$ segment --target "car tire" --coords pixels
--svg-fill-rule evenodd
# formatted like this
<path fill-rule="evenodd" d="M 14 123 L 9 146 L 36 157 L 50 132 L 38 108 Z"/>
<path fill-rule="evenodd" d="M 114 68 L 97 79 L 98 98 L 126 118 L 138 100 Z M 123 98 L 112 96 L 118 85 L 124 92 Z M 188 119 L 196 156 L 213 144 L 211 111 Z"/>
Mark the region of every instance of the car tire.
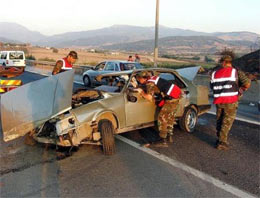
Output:
<path fill-rule="evenodd" d="M 90 85 L 90 79 L 86 74 L 83 78 L 83 82 L 86 87 L 89 87 Z"/>
<path fill-rule="evenodd" d="M 114 128 L 112 124 L 109 120 L 100 120 L 98 126 L 100 133 L 101 131 L 101 136 L 103 149 L 103 153 L 106 155 L 113 155 L 115 152 L 115 143 L 114 132 Z"/>
<path fill-rule="evenodd" d="M 190 133 L 194 132 L 198 119 L 198 116 L 197 111 L 193 108 L 190 107 L 186 108 L 183 115 L 180 119 L 180 128 L 184 131 Z"/>

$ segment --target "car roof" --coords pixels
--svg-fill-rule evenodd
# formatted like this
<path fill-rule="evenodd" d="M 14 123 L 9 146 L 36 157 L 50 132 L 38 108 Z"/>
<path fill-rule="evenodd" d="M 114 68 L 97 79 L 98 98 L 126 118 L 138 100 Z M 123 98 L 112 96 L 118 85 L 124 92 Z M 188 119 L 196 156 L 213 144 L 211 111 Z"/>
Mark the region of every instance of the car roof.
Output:
<path fill-rule="evenodd" d="M 194 77 L 196 76 L 198 71 L 199 71 L 200 66 L 195 66 L 197 67 L 189 67 L 180 69 L 176 69 L 162 68 L 149 68 L 137 69 L 129 70 L 118 72 L 113 72 L 106 74 L 100 74 L 100 76 L 113 76 L 128 75 L 132 73 L 135 73 L 143 71 L 164 72 L 172 72 L 176 75 L 181 79 L 184 77 L 185 78 L 190 81 L 193 81 Z"/>
<path fill-rule="evenodd" d="M 104 74 L 100 74 L 100 76 L 114 76 L 127 75 L 133 73 L 135 73 L 143 71 L 162 71 L 160 72 L 164 71 L 167 72 L 167 71 L 171 72 L 175 72 L 176 74 L 175 70 L 166 68 L 144 68 L 142 69 L 137 69 L 122 71 L 118 72 L 117 70 L 117 72 L 113 72 Z"/>
<path fill-rule="evenodd" d="M 1 53 L 4 52 L 20 52 L 24 53 L 24 51 L 18 50 L 9 50 L 5 51 L 0 51 Z"/>
<path fill-rule="evenodd" d="M 130 61 L 122 60 L 107 60 L 102 62 L 111 62 L 124 63 L 139 63 L 137 62 Z"/>

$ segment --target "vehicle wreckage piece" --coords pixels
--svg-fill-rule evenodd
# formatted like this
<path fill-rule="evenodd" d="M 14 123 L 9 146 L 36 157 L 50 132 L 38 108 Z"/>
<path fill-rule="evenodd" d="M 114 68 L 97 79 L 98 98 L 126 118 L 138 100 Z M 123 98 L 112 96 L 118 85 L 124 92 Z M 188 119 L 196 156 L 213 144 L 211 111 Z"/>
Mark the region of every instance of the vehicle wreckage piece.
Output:
<path fill-rule="evenodd" d="M 12 90 L 22 85 L 22 81 L 20 80 L 0 80 L 0 93 L 4 93 Z"/>
<path fill-rule="evenodd" d="M 5 77 L 10 78 L 15 77 L 20 75 L 24 72 L 24 68 L 12 67 L 6 67 L 0 66 L 0 77 Z M 4 93 L 12 90 L 22 85 L 22 81 L 20 80 L 13 80 L 15 79 L 7 80 L 2 80 L 1 78 L 0 83 L 0 93 Z"/>
<path fill-rule="evenodd" d="M 4 141 L 9 141 L 24 135 L 42 124 L 53 117 L 67 111 L 71 108 L 71 100 L 73 83 L 74 71 L 68 71 L 36 81 L 26 84 L 23 86 L 19 87 L 12 91 L 6 93 L 1 96 L 1 117 L 3 136 Z"/>

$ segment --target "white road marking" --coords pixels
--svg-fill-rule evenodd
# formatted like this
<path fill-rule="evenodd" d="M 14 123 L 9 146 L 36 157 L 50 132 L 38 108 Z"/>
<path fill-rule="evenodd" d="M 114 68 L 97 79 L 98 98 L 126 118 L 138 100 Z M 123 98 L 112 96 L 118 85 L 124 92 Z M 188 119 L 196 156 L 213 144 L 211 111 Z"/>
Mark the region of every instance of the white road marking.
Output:
<path fill-rule="evenodd" d="M 178 168 L 205 181 L 212 184 L 217 187 L 226 191 L 236 196 L 243 198 L 248 197 L 246 198 L 250 198 L 257 197 L 247 192 L 241 190 L 235 187 L 219 180 L 207 174 L 197 170 L 178 161 L 170 158 L 151 149 L 144 147 L 137 143 L 122 136 L 118 135 L 117 134 L 116 138 L 134 147 L 135 148 L 144 152 L 173 166 L 174 167 Z"/>
<path fill-rule="evenodd" d="M 84 83 L 78 81 L 74 81 L 74 83 L 82 85 L 84 85 Z"/>

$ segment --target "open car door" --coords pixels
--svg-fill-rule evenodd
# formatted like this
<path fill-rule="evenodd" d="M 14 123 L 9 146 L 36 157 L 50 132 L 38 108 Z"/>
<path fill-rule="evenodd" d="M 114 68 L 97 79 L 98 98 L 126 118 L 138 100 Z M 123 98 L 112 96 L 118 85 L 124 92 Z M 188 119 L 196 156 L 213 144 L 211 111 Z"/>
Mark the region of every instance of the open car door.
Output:
<path fill-rule="evenodd" d="M 72 93 L 74 74 L 74 70 L 70 70 L 65 72 L 36 81 L 26 84 L 18 88 L 6 93 L 1 96 L 1 121 L 4 141 L 9 141 L 24 135 L 42 124 L 51 118 L 59 114 L 63 113 L 71 108 Z"/>

